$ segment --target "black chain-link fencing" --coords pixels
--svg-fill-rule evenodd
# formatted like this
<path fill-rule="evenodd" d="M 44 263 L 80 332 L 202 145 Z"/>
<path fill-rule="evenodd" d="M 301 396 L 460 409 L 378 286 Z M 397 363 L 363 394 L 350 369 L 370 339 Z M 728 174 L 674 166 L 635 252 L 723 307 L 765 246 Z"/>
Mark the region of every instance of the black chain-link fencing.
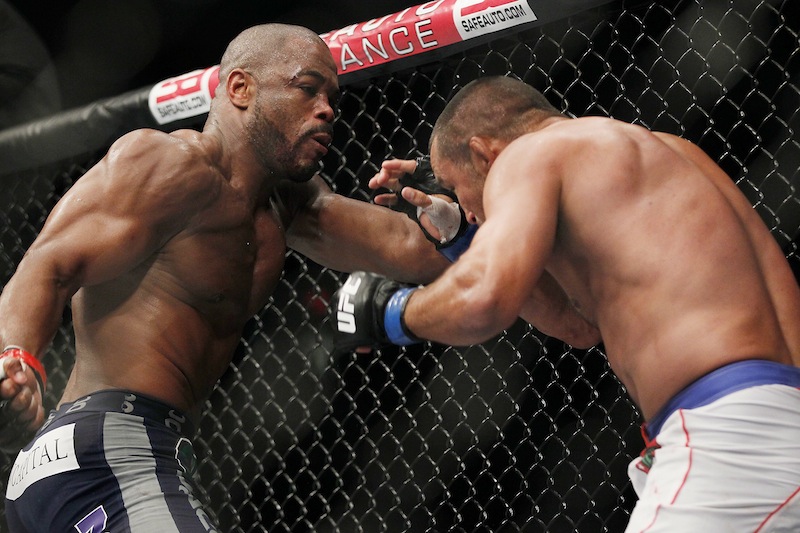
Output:
<path fill-rule="evenodd" d="M 373 356 L 331 356 L 326 304 L 343 277 L 289 251 L 284 276 L 269 304 L 249 322 L 234 361 L 211 396 L 196 441 L 204 497 L 224 532 L 622 532 L 636 499 L 626 477 L 627 462 L 641 450 L 640 416 L 598 349 L 576 350 L 520 322 L 488 343 L 463 349 L 432 344 L 385 350 Z M 574 115 L 607 115 L 680 135 L 697 143 L 729 172 L 762 216 L 800 277 L 797 243 L 800 226 L 798 111 L 800 107 L 800 3 L 793 1 L 687 0 L 666 2 L 616 1 L 557 22 L 505 37 L 438 61 L 344 87 L 333 148 L 325 160 L 324 175 L 340 193 L 368 200 L 365 185 L 383 159 L 424 153 L 433 122 L 449 97 L 464 84 L 482 75 L 505 74 L 519 77 L 543 91 L 555 105 Z M 3 176 L 0 191 L 0 275 L 6 281 L 57 200 L 107 149 L 102 146 L 94 155 Z M 54 407 L 73 362 L 74 345 L 68 311 L 45 363 L 51 377 L 47 405 Z M 0 456 L 3 487 L 13 457 Z"/>

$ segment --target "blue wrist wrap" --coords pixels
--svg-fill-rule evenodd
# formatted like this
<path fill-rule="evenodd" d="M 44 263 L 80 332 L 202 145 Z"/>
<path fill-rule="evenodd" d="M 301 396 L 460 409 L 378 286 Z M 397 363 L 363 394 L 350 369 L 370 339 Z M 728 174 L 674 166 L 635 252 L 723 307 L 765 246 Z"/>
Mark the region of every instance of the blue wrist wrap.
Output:
<path fill-rule="evenodd" d="M 418 288 L 414 287 L 406 287 L 395 292 L 390 298 L 386 306 L 384 313 L 384 328 L 389 341 L 396 345 L 404 346 L 420 342 L 420 339 L 415 338 L 406 328 L 403 323 L 403 313 L 409 297 Z"/>
<path fill-rule="evenodd" d="M 439 250 L 450 262 L 454 262 L 468 249 L 479 226 L 472 224 L 470 224 L 462 235 L 457 238 L 451 243 Z"/>

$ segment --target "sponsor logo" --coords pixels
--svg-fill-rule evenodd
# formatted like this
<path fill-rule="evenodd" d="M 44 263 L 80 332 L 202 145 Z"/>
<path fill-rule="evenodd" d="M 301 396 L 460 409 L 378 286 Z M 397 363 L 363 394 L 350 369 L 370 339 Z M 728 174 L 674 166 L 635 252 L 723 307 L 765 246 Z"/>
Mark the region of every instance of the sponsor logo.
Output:
<path fill-rule="evenodd" d="M 526 0 L 435 0 L 402 10 L 396 13 L 319 35 L 328 45 L 338 65 L 339 74 L 349 73 L 419 54 L 537 20 Z"/>
<path fill-rule="evenodd" d="M 654 440 L 647 443 L 646 448 L 640 453 L 640 461 L 634 464 L 636 468 L 647 474 L 654 464 L 656 451 L 662 447 Z"/>
<path fill-rule="evenodd" d="M 108 515 L 103 506 L 101 505 L 93 510 L 82 519 L 78 523 L 74 525 L 74 529 L 79 533 L 105 533 L 108 520 Z"/>
<path fill-rule="evenodd" d="M 457 0 L 454 12 L 454 20 L 459 33 L 464 40 L 509 28 L 525 23 L 536 21 L 537 17 L 531 10 L 526 0 L 461 0 Z"/>
<path fill-rule="evenodd" d="M 349 277 L 340 290 L 337 307 L 337 327 L 340 332 L 352 334 L 356 332 L 356 324 L 354 315 L 355 307 L 352 301 L 358 290 L 362 281 L 360 278 Z"/>
<path fill-rule="evenodd" d="M 458 35 L 437 23 L 433 17 L 445 0 L 439 0 L 403 10 L 397 13 L 346 27 L 320 36 L 328 45 L 339 66 L 340 74 L 414 55 L 441 45 L 441 38 L 445 40 L 443 44 L 448 44 Z"/>
<path fill-rule="evenodd" d="M 153 116 L 159 124 L 163 124 L 207 113 L 210 109 L 211 102 L 219 82 L 219 66 L 214 66 L 202 70 L 198 70 L 173 78 L 162 81 L 151 88 L 148 99 L 148 105 Z"/>
<path fill-rule="evenodd" d="M 75 424 L 70 424 L 55 429 L 40 436 L 32 445 L 28 451 L 24 450 L 19 453 L 10 473 L 6 495 L 9 500 L 15 500 L 23 494 L 25 490 L 36 482 L 54 475 L 78 469 L 79 465 L 76 457 L 74 443 L 74 434 Z"/>
<path fill-rule="evenodd" d="M 186 421 L 186 417 L 180 414 L 173 410 L 170 410 L 168 414 L 169 416 L 164 421 L 165 425 L 169 428 L 181 434 L 183 430 L 183 425 Z"/>
<path fill-rule="evenodd" d="M 181 437 L 176 444 L 175 457 L 179 465 L 186 474 L 193 476 L 196 470 L 197 462 L 193 449 L 192 443 L 188 439 Z"/>

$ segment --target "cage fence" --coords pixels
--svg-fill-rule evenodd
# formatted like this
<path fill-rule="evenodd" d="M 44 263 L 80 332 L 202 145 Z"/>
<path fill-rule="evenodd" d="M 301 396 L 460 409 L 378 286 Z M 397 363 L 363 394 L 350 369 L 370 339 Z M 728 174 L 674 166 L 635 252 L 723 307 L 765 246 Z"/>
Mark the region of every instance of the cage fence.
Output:
<path fill-rule="evenodd" d="M 520 321 L 489 342 L 460 349 L 431 343 L 404 348 L 388 348 L 370 356 L 332 355 L 326 304 L 344 277 L 289 251 L 283 278 L 270 301 L 247 325 L 234 360 L 209 399 L 196 441 L 203 497 L 223 532 L 622 532 L 636 499 L 626 476 L 627 463 L 641 450 L 640 415 L 607 365 L 602 349 L 576 350 Z M 800 225 L 798 114 L 800 107 L 800 4 L 787 0 L 685 0 L 664 2 L 616 1 L 472 47 L 436 61 L 402 68 L 344 86 L 331 150 L 324 160 L 323 176 L 342 194 L 369 201 L 366 183 L 385 158 L 424 154 L 433 124 L 448 98 L 472 79 L 497 73 L 529 81 L 569 115 L 605 115 L 677 134 L 697 143 L 723 167 L 757 209 L 800 277 L 797 242 Z M 5 175 L 0 193 L 0 268 L 6 281 L 59 198 L 108 148 L 102 145 L 96 151 Z M 74 360 L 74 345 L 68 309 L 45 363 L 51 378 L 46 405 L 54 407 Z M 0 476 L 4 485 L 13 457 L 1 455 Z"/>

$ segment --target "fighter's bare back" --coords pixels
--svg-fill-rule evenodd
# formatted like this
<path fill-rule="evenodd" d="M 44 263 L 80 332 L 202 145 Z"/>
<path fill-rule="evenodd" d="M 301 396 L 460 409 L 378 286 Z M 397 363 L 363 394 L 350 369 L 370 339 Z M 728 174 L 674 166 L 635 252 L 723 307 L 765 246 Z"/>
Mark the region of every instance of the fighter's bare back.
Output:
<path fill-rule="evenodd" d="M 610 364 L 648 418 L 673 395 L 700 376 L 727 363 L 745 359 L 764 359 L 792 365 L 792 354 L 799 354 L 800 299 L 793 277 L 777 244 L 735 184 L 695 146 L 675 136 L 650 132 L 643 128 L 603 118 L 562 120 L 533 135 L 550 135 L 549 149 L 560 143 L 564 151 L 550 155 L 563 158 L 558 229 L 553 250 L 546 268 L 557 279 L 588 320 L 600 327 Z M 602 165 L 598 152 L 573 150 L 583 143 L 603 153 Z M 594 177 L 586 173 L 586 167 L 595 168 Z"/>
<path fill-rule="evenodd" d="M 468 218 L 482 225 L 468 251 L 436 282 L 411 296 L 403 316 L 410 331 L 423 338 L 454 344 L 479 343 L 512 323 L 519 314 L 545 333 L 582 347 L 602 341 L 611 366 L 647 418 L 656 413 L 666 401 L 694 380 L 727 363 L 747 359 L 764 359 L 795 365 L 800 351 L 800 291 L 782 252 L 759 217 L 730 178 L 697 147 L 675 136 L 650 132 L 644 128 L 602 117 L 572 118 L 552 116 L 531 118 L 524 133 L 507 142 L 490 136 L 470 138 L 473 170 L 461 169 L 441 153 L 435 138 L 430 152 L 438 180 L 455 191 Z M 549 273 L 558 283 L 571 306 L 539 305 L 530 296 Z M 588 327 L 573 324 L 576 310 Z M 591 328 L 599 331 L 592 341 Z"/>

